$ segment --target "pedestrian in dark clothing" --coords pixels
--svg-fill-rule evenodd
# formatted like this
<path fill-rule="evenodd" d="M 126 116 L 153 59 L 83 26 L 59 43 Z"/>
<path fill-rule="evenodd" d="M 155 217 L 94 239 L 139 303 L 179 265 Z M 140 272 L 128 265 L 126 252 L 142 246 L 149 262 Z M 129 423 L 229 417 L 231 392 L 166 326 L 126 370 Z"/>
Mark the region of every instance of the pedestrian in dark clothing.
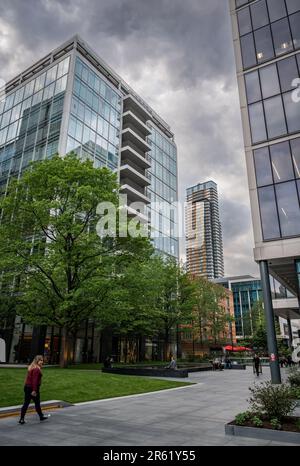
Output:
<path fill-rule="evenodd" d="M 255 371 L 257 376 L 259 376 L 260 370 L 260 359 L 258 355 L 256 353 L 253 358 L 253 362 Z"/>
<path fill-rule="evenodd" d="M 291 367 L 293 365 L 293 361 L 291 355 L 288 355 L 287 358 L 287 363 L 288 367 Z"/>
<path fill-rule="evenodd" d="M 43 364 L 43 356 L 37 355 L 29 366 L 25 382 L 24 390 L 25 394 L 25 398 L 24 403 L 21 410 L 21 414 L 19 422 L 21 425 L 25 424 L 25 417 L 28 407 L 32 398 L 34 402 L 36 411 L 41 421 L 48 419 L 48 416 L 44 416 L 41 409 L 40 402 L 40 391 L 39 393 L 42 377 L 42 373 L 41 369 Z"/>
<path fill-rule="evenodd" d="M 112 361 L 113 361 L 111 357 L 109 355 L 104 361 L 103 366 L 104 364 L 104 368 L 112 368 Z"/>

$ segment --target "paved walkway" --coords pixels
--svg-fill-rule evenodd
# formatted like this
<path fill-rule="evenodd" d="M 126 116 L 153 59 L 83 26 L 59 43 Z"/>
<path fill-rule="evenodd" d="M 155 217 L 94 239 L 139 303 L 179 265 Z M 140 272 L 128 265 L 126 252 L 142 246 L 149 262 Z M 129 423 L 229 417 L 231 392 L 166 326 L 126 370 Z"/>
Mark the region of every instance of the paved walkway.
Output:
<path fill-rule="evenodd" d="M 112 446 L 116 445 L 127 446 L 164 446 L 241 445 L 281 445 L 274 442 L 237 437 L 224 436 L 224 424 L 232 420 L 238 412 L 246 410 L 248 405 L 246 400 L 250 393 L 248 388 L 256 379 L 252 372 L 252 367 L 245 370 L 229 370 L 213 372 L 191 373 L 189 380 L 198 384 L 178 389 L 79 404 L 75 406 L 53 411 L 49 420 L 41 424 L 36 414 L 28 415 L 24 426 L 19 425 L 16 417 L 0 419 L 0 445 L 79 445 Z M 260 380 L 269 380 L 269 369 L 265 368 Z"/>

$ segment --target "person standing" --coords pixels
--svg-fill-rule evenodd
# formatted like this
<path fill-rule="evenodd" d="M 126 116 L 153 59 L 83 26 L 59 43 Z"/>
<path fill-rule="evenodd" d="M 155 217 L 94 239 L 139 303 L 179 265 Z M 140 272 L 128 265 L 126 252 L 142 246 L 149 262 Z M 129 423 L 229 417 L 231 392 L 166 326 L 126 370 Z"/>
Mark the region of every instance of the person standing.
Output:
<path fill-rule="evenodd" d="M 29 366 L 27 374 L 25 381 L 24 391 L 25 395 L 24 403 L 21 409 L 21 413 L 19 423 L 23 425 L 25 422 L 25 417 L 28 407 L 32 398 L 34 402 L 36 411 L 41 421 L 48 419 L 48 416 L 44 416 L 41 409 L 40 402 L 40 388 L 42 376 L 42 368 L 44 360 L 42 355 L 37 355 Z"/>
<path fill-rule="evenodd" d="M 259 376 L 260 370 L 260 359 L 258 355 L 256 353 L 253 358 L 253 362 L 255 371 L 257 376 Z"/>

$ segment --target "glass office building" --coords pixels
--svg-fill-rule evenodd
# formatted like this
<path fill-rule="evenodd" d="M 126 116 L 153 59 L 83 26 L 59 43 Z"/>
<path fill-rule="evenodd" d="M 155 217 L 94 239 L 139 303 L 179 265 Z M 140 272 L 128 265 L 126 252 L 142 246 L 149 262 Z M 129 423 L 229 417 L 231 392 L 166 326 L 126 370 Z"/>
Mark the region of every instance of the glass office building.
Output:
<path fill-rule="evenodd" d="M 217 185 L 213 180 L 193 186 L 187 189 L 186 196 L 186 246 L 187 270 L 191 275 L 204 277 L 210 280 L 222 277 L 224 276 L 223 245 L 222 240 L 222 231 L 219 216 L 219 210 Z"/>
<path fill-rule="evenodd" d="M 92 160 L 95 167 L 107 167 L 118 173 L 121 194 L 125 200 L 122 206 L 126 211 L 128 216 L 138 218 L 150 230 L 155 248 L 161 254 L 179 258 L 177 231 L 177 206 L 171 206 L 177 199 L 177 150 L 173 134 L 168 124 L 114 71 L 77 35 L 68 41 L 10 81 L 6 85 L 0 92 L 0 193 L 4 195 L 11 176 L 19 176 L 30 162 L 49 158 L 58 153 L 62 155 L 74 150 L 80 158 Z M 23 325 L 22 335 L 29 333 Z M 79 344 L 78 355 L 81 352 Z M 164 205 L 158 208 L 159 203 Z"/>
<path fill-rule="evenodd" d="M 298 294 L 298 285 L 296 269 L 296 261 L 300 255 L 300 107 L 298 87 L 300 73 L 300 0 L 229 0 L 232 23 L 233 36 L 244 138 L 247 169 L 255 245 L 254 258 L 260 265 L 262 281 L 267 284 L 268 271 L 292 293 Z M 264 298 L 270 317 L 272 308 L 270 289 L 266 286 L 264 290 Z M 270 341 L 275 339 L 271 336 L 272 331 L 269 329 Z M 274 346 L 272 353 L 277 353 Z"/>
<path fill-rule="evenodd" d="M 252 309 L 258 301 L 263 300 L 261 279 L 248 275 L 243 276 L 225 277 L 214 281 L 214 283 L 220 284 L 233 292 L 234 313 L 236 332 L 237 338 L 241 338 L 252 337 L 254 330 L 254 322 L 252 313 Z M 272 300 L 276 315 L 279 321 L 284 325 L 286 322 L 287 313 L 293 315 L 297 318 L 298 305 L 296 296 L 293 294 L 273 277 L 269 277 Z"/>

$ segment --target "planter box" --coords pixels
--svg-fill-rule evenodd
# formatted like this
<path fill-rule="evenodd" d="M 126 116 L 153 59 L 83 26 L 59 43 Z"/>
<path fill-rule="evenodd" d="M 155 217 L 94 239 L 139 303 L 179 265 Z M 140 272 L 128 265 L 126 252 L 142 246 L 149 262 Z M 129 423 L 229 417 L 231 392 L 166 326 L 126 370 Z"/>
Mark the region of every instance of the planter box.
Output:
<path fill-rule="evenodd" d="M 183 378 L 188 377 L 188 371 L 183 369 L 179 369 L 175 370 L 174 369 L 146 368 L 123 367 L 121 368 L 102 368 L 102 372 L 119 374 L 130 375 L 141 376 L 164 377 L 168 377 Z"/>
<path fill-rule="evenodd" d="M 225 434 L 251 438 L 255 438 L 273 441 L 279 442 L 283 442 L 294 443 L 300 445 L 300 433 L 268 429 L 243 426 L 239 426 L 230 424 L 225 424 Z"/>

